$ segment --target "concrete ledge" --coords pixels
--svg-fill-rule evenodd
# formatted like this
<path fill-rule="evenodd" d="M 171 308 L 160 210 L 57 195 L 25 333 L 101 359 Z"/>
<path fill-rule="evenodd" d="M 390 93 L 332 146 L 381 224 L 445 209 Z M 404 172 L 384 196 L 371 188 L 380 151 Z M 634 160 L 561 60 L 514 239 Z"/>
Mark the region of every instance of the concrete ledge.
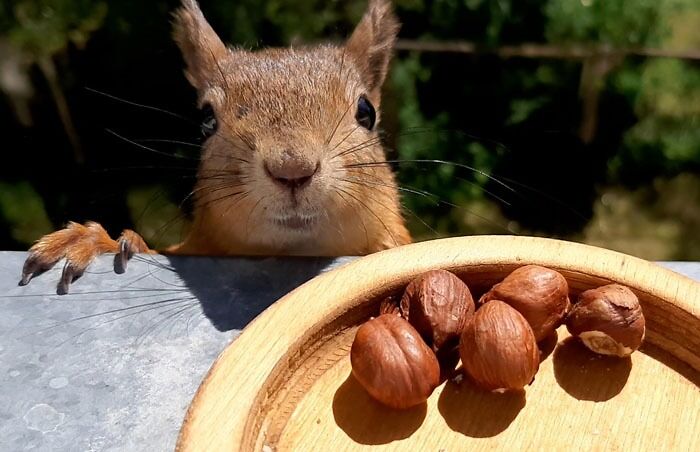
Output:
<path fill-rule="evenodd" d="M 321 272 L 347 262 L 352 258 L 324 259 L 265 258 L 255 259 L 175 258 L 140 256 L 133 260 L 124 276 L 113 274 L 111 257 L 100 258 L 71 288 L 71 295 L 59 296 L 54 293 L 61 270 L 60 266 L 35 279 L 26 287 L 16 286 L 26 253 L 0 252 L 0 443 L 2 450 L 82 451 L 137 450 L 172 451 L 186 409 L 197 387 L 217 355 L 259 313 L 284 294 Z M 674 270 L 700 280 L 700 263 L 663 263 Z"/>
<path fill-rule="evenodd" d="M 26 253 L 0 252 L 0 445 L 2 450 L 81 451 L 139 450 L 171 451 L 187 407 L 199 384 L 215 358 L 246 324 L 281 296 L 321 272 L 345 262 L 351 258 L 329 259 L 237 259 L 138 257 L 132 261 L 124 275 L 113 274 L 111 257 L 102 257 L 72 286 L 70 295 L 56 296 L 56 286 L 61 270 L 60 265 L 35 279 L 26 287 L 16 286 Z"/>

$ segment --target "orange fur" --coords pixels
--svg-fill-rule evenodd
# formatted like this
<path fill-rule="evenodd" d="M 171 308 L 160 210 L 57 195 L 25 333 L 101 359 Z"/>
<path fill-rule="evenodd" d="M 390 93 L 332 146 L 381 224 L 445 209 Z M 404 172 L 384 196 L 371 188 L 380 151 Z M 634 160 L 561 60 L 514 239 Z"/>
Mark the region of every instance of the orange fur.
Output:
<path fill-rule="evenodd" d="M 115 260 L 115 269 L 125 267 L 126 260 L 136 253 L 153 253 L 138 234 L 130 230 L 124 230 L 117 240 L 112 240 L 102 226 L 95 222 L 88 222 L 83 225 L 70 221 L 66 228 L 47 235 L 38 240 L 29 251 L 29 255 L 24 263 L 20 285 L 27 285 L 33 277 L 51 268 L 59 261 L 65 257 L 66 261 L 57 290 L 59 294 L 67 293 L 71 283 L 82 275 L 94 258 L 104 253 L 117 253 Z"/>
<path fill-rule="evenodd" d="M 210 104 L 220 119 L 220 130 L 208 140 L 200 166 L 193 227 L 185 242 L 170 251 L 189 254 L 219 254 L 362 255 L 411 242 L 401 212 L 398 191 L 393 174 L 387 165 L 347 168 L 353 164 L 383 161 L 385 156 L 375 128 L 371 132 L 359 126 L 354 118 L 357 99 L 365 94 L 376 107 L 380 106 L 380 89 L 387 71 L 399 25 L 387 0 L 372 0 L 361 22 L 344 46 L 319 46 L 249 52 L 237 49 L 215 59 L 206 58 L 221 49 L 221 41 L 213 32 L 202 33 L 197 30 L 211 30 L 193 1 L 176 15 L 175 35 L 188 63 L 187 71 L 198 90 L 201 104 Z M 319 166 L 309 185 L 293 199 L 264 173 L 266 166 L 277 167 L 291 164 L 301 167 Z M 290 215 L 315 218 L 315 226 L 304 231 L 287 230 L 276 225 L 275 221 Z M 204 61 L 209 65 L 205 70 L 192 71 L 190 65 Z M 230 188 L 221 182 L 224 174 L 229 177 Z"/>
<path fill-rule="evenodd" d="M 369 130 L 359 125 L 355 117 L 359 98 L 364 95 L 376 108 L 376 120 L 380 122 L 380 91 L 389 65 L 399 25 L 387 0 L 370 0 L 366 14 L 344 46 L 323 45 L 299 48 L 269 49 L 256 52 L 227 48 L 208 24 L 195 0 L 185 0 L 174 16 L 174 38 L 182 50 L 188 79 L 198 92 L 200 105 L 211 105 L 219 128 L 204 144 L 195 191 L 194 222 L 184 242 L 168 249 L 166 253 L 212 255 L 363 255 L 411 242 L 402 214 L 397 186 L 390 166 L 380 163 L 386 159 L 375 126 Z M 31 248 L 23 278 L 46 269 L 65 256 L 74 274 L 79 275 L 96 255 L 111 252 L 118 253 L 122 267 L 134 252 L 150 252 L 141 237 L 129 230 L 116 242 L 96 223 L 71 224 L 65 229 L 46 236 Z"/>

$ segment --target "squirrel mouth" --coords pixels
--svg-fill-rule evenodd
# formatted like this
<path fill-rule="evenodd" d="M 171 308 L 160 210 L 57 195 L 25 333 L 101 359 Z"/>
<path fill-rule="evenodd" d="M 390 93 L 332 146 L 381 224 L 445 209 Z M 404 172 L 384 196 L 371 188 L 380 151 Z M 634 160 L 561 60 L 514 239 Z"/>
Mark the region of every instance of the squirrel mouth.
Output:
<path fill-rule="evenodd" d="M 318 216 L 302 215 L 289 215 L 289 216 L 273 218 L 272 220 L 276 225 L 284 227 L 289 229 L 300 230 L 311 229 L 309 228 L 313 227 L 318 220 Z"/>

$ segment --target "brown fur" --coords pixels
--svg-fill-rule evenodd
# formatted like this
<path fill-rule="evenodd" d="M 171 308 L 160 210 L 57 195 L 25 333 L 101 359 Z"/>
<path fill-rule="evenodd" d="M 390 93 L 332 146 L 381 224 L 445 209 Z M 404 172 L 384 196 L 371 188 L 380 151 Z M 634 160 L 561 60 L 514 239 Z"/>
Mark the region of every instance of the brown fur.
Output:
<path fill-rule="evenodd" d="M 376 108 L 379 122 L 380 90 L 386 75 L 399 25 L 387 0 L 371 0 L 366 13 L 345 45 L 261 50 L 256 52 L 227 48 L 208 24 L 194 0 L 183 0 L 183 5 L 174 15 L 174 38 L 182 50 L 188 79 L 198 92 L 200 105 L 210 104 L 218 120 L 218 129 L 204 145 L 195 192 L 194 222 L 185 242 L 166 251 L 181 254 L 233 255 L 275 254 L 280 255 L 362 255 L 411 242 L 401 212 L 398 191 L 392 172 L 387 165 L 352 167 L 346 165 L 385 160 L 384 152 L 379 142 L 376 126 L 370 131 L 358 125 L 355 116 L 358 98 L 364 94 Z M 42 262 L 41 269 L 64 256 L 71 258 L 71 244 L 80 243 L 84 251 L 79 259 L 82 271 L 97 254 L 119 251 L 118 243 L 101 234 L 93 241 L 94 227 L 71 224 L 68 229 L 48 235 L 32 247 L 29 260 Z M 130 253 L 144 251 L 145 244 L 138 235 L 125 240 Z M 279 181 L 310 175 L 307 184 L 292 190 Z M 83 238 L 67 241 L 63 237 L 69 229 Z M 47 254 L 46 249 L 60 249 Z"/>

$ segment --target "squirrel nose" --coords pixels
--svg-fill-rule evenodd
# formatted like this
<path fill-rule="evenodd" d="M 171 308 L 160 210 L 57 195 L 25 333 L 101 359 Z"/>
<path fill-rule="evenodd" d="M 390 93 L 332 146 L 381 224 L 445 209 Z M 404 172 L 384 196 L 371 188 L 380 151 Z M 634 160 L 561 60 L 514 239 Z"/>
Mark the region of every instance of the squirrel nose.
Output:
<path fill-rule="evenodd" d="M 306 186 L 319 169 L 320 163 L 316 162 L 314 165 L 310 160 L 290 159 L 286 159 L 279 162 L 266 162 L 264 166 L 268 176 L 277 183 L 289 189 L 297 189 Z"/>

